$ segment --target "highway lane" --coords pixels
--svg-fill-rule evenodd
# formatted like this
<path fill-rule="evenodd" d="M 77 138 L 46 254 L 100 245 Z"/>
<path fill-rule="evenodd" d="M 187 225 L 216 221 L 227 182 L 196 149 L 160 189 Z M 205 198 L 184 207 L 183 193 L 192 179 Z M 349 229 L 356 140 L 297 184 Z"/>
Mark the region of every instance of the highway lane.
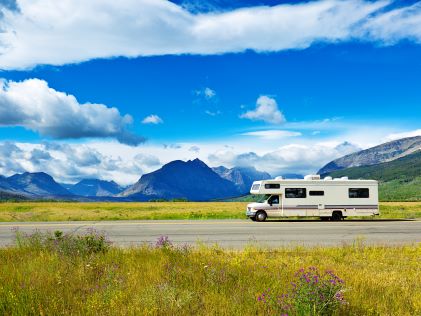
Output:
<path fill-rule="evenodd" d="M 299 245 L 308 246 L 333 246 L 354 243 L 358 238 L 368 244 L 398 244 L 417 243 L 421 242 L 421 221 L 380 221 L 382 220 L 329 222 L 313 221 L 273 221 L 258 223 L 246 220 L 162 220 L 160 221 L 114 221 L 92 222 L 44 222 L 0 223 L 0 246 L 12 245 L 14 241 L 14 229 L 29 233 L 38 230 L 45 231 L 61 230 L 65 232 L 85 232 L 90 228 L 103 232 L 117 246 L 133 246 L 145 243 L 153 243 L 162 235 L 168 236 L 170 240 L 179 245 L 185 244 L 194 245 L 198 242 L 210 245 L 215 244 L 229 248 L 241 248 L 247 245 L 252 244 L 264 247 L 291 246 Z"/>

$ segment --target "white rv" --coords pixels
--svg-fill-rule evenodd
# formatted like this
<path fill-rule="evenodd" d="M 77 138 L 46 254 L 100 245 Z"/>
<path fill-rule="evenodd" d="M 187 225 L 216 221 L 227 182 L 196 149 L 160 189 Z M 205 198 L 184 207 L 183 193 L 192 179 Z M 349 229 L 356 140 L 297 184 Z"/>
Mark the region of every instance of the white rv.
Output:
<path fill-rule="evenodd" d="M 350 180 L 346 177 L 332 179 L 330 176 L 320 180 L 320 175 L 309 175 L 301 179 L 283 179 L 279 177 L 269 180 L 255 181 L 251 187 L 250 194 L 265 195 L 264 201 L 260 203 L 250 203 L 247 207 L 246 215 L 254 221 L 264 221 L 268 218 L 277 217 L 319 217 L 323 220 L 340 220 L 349 216 L 370 216 L 379 215 L 378 198 L 378 182 L 374 180 Z"/>

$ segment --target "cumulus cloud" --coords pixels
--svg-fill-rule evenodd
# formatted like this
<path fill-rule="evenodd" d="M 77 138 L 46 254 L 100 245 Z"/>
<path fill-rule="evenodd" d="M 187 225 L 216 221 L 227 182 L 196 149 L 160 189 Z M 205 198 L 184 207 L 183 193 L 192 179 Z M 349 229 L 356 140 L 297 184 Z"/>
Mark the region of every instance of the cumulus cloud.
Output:
<path fill-rule="evenodd" d="M 148 167 L 155 167 L 160 165 L 161 163 L 159 159 L 155 156 L 148 154 L 138 154 L 133 158 L 142 165 Z"/>
<path fill-rule="evenodd" d="M 145 153 L 143 147 L 129 147 L 118 144 L 114 146 L 119 146 L 124 149 L 132 150 L 134 154 L 130 155 L 117 154 L 111 155 L 105 151 L 101 151 L 94 147 L 94 144 L 79 144 L 57 143 L 46 142 L 41 144 L 17 143 L 5 142 L 0 144 L 0 175 L 10 176 L 16 173 L 29 172 L 46 172 L 55 178 L 58 182 L 67 183 L 75 183 L 85 178 L 96 178 L 106 180 L 114 180 L 123 185 L 131 184 L 138 180 L 141 175 L 145 172 L 149 172 L 158 168 L 161 164 L 160 160 L 153 154 Z M 105 145 L 110 149 L 111 142 Z"/>
<path fill-rule="evenodd" d="M 215 90 L 210 89 L 212 88 L 206 87 L 203 92 L 205 97 L 209 99 L 213 98 L 217 95 L 216 94 Z"/>
<path fill-rule="evenodd" d="M 285 118 L 281 111 L 278 109 L 278 105 L 275 99 L 268 96 L 263 95 L 258 98 L 256 102 L 256 106 L 255 110 L 251 110 L 239 116 L 242 118 L 258 121 L 264 121 L 268 123 L 276 124 L 280 124 L 285 122 Z"/>
<path fill-rule="evenodd" d="M 237 166 L 251 166 L 257 169 L 266 171 L 273 175 L 280 175 L 286 173 L 294 173 L 307 174 L 314 173 L 320 169 L 326 163 L 354 151 L 356 146 L 346 142 L 347 146 L 341 146 L 344 144 L 324 144 L 320 143 L 314 144 L 291 144 L 282 146 L 273 151 L 261 154 L 254 152 L 237 153 L 231 150 L 223 150 L 217 151 L 209 155 L 208 159 L 214 165 Z"/>
<path fill-rule="evenodd" d="M 358 39 L 379 41 L 387 44 L 405 38 L 419 42 L 421 37 L 419 18 L 421 17 L 419 4 L 396 9 L 388 9 L 389 1 L 335 0 L 322 0 L 299 3 L 241 8 L 228 11 L 214 11 L 203 13 L 194 13 L 167 0 L 121 0 L 117 2 L 113 0 L 17 0 L 18 10 L 4 9 L 0 27 L 3 31 L 0 35 L 0 68 L 5 69 L 30 68 L 41 64 L 60 65 L 80 62 L 97 58 L 108 58 L 118 56 L 130 57 L 175 54 L 217 54 L 231 52 L 240 52 L 250 49 L 260 52 L 307 48 L 315 42 L 334 42 Z"/>
<path fill-rule="evenodd" d="M 301 134 L 303 133 L 293 131 L 279 130 L 264 130 L 262 131 L 256 131 L 243 133 L 240 135 L 247 136 L 251 136 L 258 137 L 262 139 L 272 140 L 277 139 L 291 137 L 295 137 L 303 135 Z"/>
<path fill-rule="evenodd" d="M 130 145 L 138 145 L 146 140 L 144 138 L 130 133 L 126 127 L 132 123 L 132 118 L 129 114 L 122 116 L 117 108 L 111 108 L 102 104 L 86 103 L 82 104 L 78 102 L 75 96 L 61 92 L 49 87 L 46 81 L 38 79 L 30 79 L 19 82 L 9 81 L 1 78 L 0 83 L 0 126 L 20 126 L 37 132 L 42 135 L 59 139 L 75 139 L 89 137 L 110 137 L 115 138 L 122 143 Z"/>
<path fill-rule="evenodd" d="M 193 145 L 195 146 L 191 146 L 189 149 L 189 151 L 196 153 L 199 153 L 200 151 L 200 147 Z"/>
<path fill-rule="evenodd" d="M 416 129 L 418 130 L 408 131 L 409 132 L 394 133 L 387 136 L 386 135 L 386 140 L 389 141 L 404 138 L 410 137 L 421 136 L 421 129 Z"/>
<path fill-rule="evenodd" d="M 142 120 L 142 124 L 159 124 L 163 123 L 163 120 L 157 115 L 156 115 L 153 114 L 146 117 Z"/>
<path fill-rule="evenodd" d="M 364 38 L 382 41 L 386 44 L 394 44 L 404 38 L 407 39 L 412 40 L 417 43 L 421 43 L 421 3 L 419 2 L 409 6 L 397 8 L 377 15 L 368 20 L 363 29 L 360 30 L 360 36 Z"/>

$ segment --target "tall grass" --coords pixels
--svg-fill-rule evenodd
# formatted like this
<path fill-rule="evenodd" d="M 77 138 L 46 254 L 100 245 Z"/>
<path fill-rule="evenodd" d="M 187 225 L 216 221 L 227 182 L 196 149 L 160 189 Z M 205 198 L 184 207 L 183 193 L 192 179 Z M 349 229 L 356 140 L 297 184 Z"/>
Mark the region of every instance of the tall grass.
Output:
<path fill-rule="evenodd" d="M 162 237 L 156 244 L 130 249 L 108 248 L 104 251 L 95 251 L 83 256 L 60 252 L 56 247 L 34 247 L 22 246 L 0 249 L 0 315 L 219 315 L 278 315 L 282 312 L 291 315 L 421 315 L 421 245 L 393 247 L 366 246 L 357 241 L 354 245 L 332 248 L 281 248 L 271 251 L 250 247 L 240 251 L 224 250 L 218 247 L 174 247 L 168 239 Z M 319 310 L 321 297 L 329 297 L 326 308 Z M 322 287 L 326 283 L 335 282 L 334 286 Z M 267 305 L 262 298 L 263 293 L 266 301 L 274 300 Z"/>
<path fill-rule="evenodd" d="M 16 203 L 0 203 L 0 221 L 6 222 L 27 221 L 67 221 L 71 220 L 75 221 L 120 220 L 147 220 L 180 219 L 245 219 L 245 209 L 248 202 L 156 202 L 134 203 L 121 203 L 117 202 L 111 203 L 104 202 L 98 203 L 56 202 L 20 202 Z M 381 218 L 421 218 L 421 202 L 382 202 L 380 205 Z"/>

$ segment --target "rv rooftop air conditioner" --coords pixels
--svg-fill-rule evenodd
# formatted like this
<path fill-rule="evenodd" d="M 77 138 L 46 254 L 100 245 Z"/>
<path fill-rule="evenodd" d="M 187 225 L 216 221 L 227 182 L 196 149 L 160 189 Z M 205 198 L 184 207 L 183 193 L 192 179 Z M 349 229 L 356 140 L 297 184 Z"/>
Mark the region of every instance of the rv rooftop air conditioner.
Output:
<path fill-rule="evenodd" d="M 304 180 L 320 180 L 320 175 L 306 175 L 304 178 Z"/>
<path fill-rule="evenodd" d="M 348 180 L 350 179 L 346 176 L 339 178 L 342 180 Z"/>
<path fill-rule="evenodd" d="M 283 180 L 283 177 L 282 176 L 279 176 L 275 177 L 275 180 Z"/>
<path fill-rule="evenodd" d="M 332 180 L 332 177 L 331 176 L 327 176 L 323 179 L 326 180 Z"/>

